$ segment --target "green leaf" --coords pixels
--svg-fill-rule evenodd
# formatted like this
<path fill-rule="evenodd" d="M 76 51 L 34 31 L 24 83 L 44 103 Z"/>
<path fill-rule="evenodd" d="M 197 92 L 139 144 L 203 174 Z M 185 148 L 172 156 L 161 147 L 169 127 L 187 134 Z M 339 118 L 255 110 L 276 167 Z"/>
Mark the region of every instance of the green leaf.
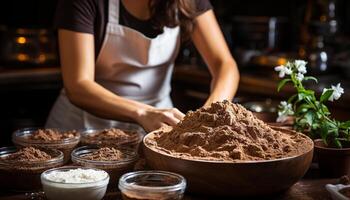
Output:
<path fill-rule="evenodd" d="M 312 126 L 313 122 L 314 122 L 314 118 L 315 114 L 311 111 L 307 112 L 304 116 L 304 118 L 305 118 L 308 125 L 311 126 Z"/>
<path fill-rule="evenodd" d="M 320 98 L 320 102 L 323 102 L 328 100 L 333 93 L 333 91 L 334 90 L 331 89 L 327 90 L 322 94 Z"/>
<path fill-rule="evenodd" d="M 298 101 L 305 100 L 307 103 L 312 104 L 315 100 L 314 91 L 310 90 L 302 90 L 304 91 L 299 91 L 298 97 Z"/>
<path fill-rule="evenodd" d="M 326 115 L 330 115 L 329 109 L 327 108 L 328 107 L 322 104 L 322 107 L 321 105 L 323 113 Z"/>
<path fill-rule="evenodd" d="M 314 77 L 310 76 L 306 76 L 305 78 L 304 76 L 304 80 L 312 80 L 316 82 L 317 84 L 318 82 L 318 80 Z"/>
<path fill-rule="evenodd" d="M 288 99 L 288 103 L 292 103 L 293 100 L 294 102 L 294 100 L 298 95 L 299 94 L 295 94 L 293 95 Z"/>
<path fill-rule="evenodd" d="M 285 84 L 291 81 L 291 79 L 284 79 L 282 80 L 278 83 L 277 90 L 279 92 Z"/>
<path fill-rule="evenodd" d="M 297 109 L 296 108 L 296 112 L 297 114 L 301 114 L 307 112 L 311 107 L 312 109 L 312 106 L 306 103 L 299 105 Z"/>
<path fill-rule="evenodd" d="M 340 124 L 340 128 L 345 129 L 349 129 L 350 127 L 350 121 L 345 121 L 347 122 L 343 122 Z"/>
<path fill-rule="evenodd" d="M 333 141 L 334 145 L 338 148 L 342 148 L 342 145 L 338 138 L 335 138 Z"/>
<path fill-rule="evenodd" d="M 327 144 L 326 141 L 327 141 L 328 133 L 328 126 L 326 124 L 322 124 L 321 127 L 320 131 L 320 135 L 323 140 L 325 143 L 326 144 Z"/>

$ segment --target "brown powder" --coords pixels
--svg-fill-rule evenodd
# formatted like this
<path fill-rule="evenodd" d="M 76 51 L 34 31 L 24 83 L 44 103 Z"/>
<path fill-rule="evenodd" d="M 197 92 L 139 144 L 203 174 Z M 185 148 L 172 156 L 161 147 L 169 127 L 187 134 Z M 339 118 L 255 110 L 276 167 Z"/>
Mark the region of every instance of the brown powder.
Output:
<path fill-rule="evenodd" d="M 44 161 L 48 160 L 52 158 L 50 155 L 43 151 L 39 149 L 32 147 L 25 147 L 14 153 L 9 155 L 2 158 L 3 159 L 7 161 L 22 162 L 27 162 Z"/>
<path fill-rule="evenodd" d="M 131 134 L 133 133 L 126 132 L 122 130 L 114 128 L 110 128 L 112 129 L 105 129 L 102 131 L 95 134 L 88 135 L 89 138 L 96 140 L 112 140 L 124 138 L 131 137 Z"/>
<path fill-rule="evenodd" d="M 232 103 L 228 101 L 214 103 L 208 108 L 201 108 L 194 112 L 192 111 L 188 112 L 182 121 L 171 130 L 158 132 L 153 139 L 145 141 L 147 144 L 159 150 L 175 156 L 190 159 L 210 160 L 221 161 L 248 161 L 269 160 L 298 155 L 305 152 L 311 145 L 304 135 L 298 134 L 289 134 L 274 130 L 262 121 L 258 119 L 249 111 L 240 105 Z"/>
<path fill-rule="evenodd" d="M 119 150 L 115 148 L 111 147 L 112 148 L 107 147 L 103 147 L 91 153 L 86 154 L 80 157 L 90 160 L 97 161 L 117 161 L 122 159 L 125 158 L 125 155 Z"/>
<path fill-rule="evenodd" d="M 76 137 L 78 133 L 76 132 L 78 131 L 71 131 L 61 132 L 57 130 L 53 129 L 38 129 L 29 136 L 29 138 L 33 140 L 52 141 L 57 141 Z"/>

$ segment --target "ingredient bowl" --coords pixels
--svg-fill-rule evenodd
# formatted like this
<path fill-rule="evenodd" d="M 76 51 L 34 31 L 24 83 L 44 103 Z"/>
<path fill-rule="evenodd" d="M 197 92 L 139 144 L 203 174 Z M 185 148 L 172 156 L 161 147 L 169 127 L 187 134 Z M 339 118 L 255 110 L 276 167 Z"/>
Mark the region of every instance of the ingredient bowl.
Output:
<path fill-rule="evenodd" d="M 308 169 L 311 163 L 313 154 L 313 143 L 310 138 L 294 131 L 273 127 L 274 129 L 287 134 L 299 134 L 305 137 L 308 147 L 303 154 L 295 156 L 272 160 L 232 162 L 218 161 L 193 160 L 176 157 L 154 148 L 150 146 L 148 140 L 152 140 L 157 131 L 152 132 L 144 137 L 144 151 L 147 163 L 152 169 L 169 171 L 183 175 L 186 179 L 188 183 L 188 192 L 204 195 L 227 196 L 238 196 L 242 197 L 268 195 L 274 194 L 286 190 L 302 178 Z"/>
<path fill-rule="evenodd" d="M 103 198 L 106 192 L 107 187 L 109 180 L 109 175 L 105 171 L 93 168 L 84 168 L 73 166 L 69 167 L 57 168 L 45 171 L 41 175 L 41 180 L 46 197 L 50 200 L 75 200 L 79 199 L 90 200 L 99 200 Z"/>
<path fill-rule="evenodd" d="M 58 167 L 63 165 L 63 154 L 61 151 L 52 149 L 40 149 L 52 157 L 50 159 L 38 161 L 24 160 L 19 161 L 11 160 L 7 160 L 6 157 L 10 156 L 19 151 L 16 147 L 4 147 L 0 149 L 0 188 L 9 190 L 22 191 L 35 191 L 41 189 L 40 178 L 40 174 L 46 170 L 51 168 Z"/>
<path fill-rule="evenodd" d="M 174 173 L 163 171 L 139 171 L 128 173 L 122 176 L 119 181 L 119 188 L 122 193 L 123 200 L 139 199 L 156 200 L 179 200 L 183 198 L 184 193 L 186 186 L 186 180 L 180 175 Z"/>
<path fill-rule="evenodd" d="M 107 147 L 128 148 L 133 149 L 138 152 L 139 144 L 141 143 L 143 136 L 143 134 L 139 129 L 130 127 L 128 128 L 124 128 L 96 129 L 86 129 L 81 131 L 82 138 L 81 139 L 81 145 L 85 146 L 88 145 L 96 145 L 100 147 Z"/>
<path fill-rule="evenodd" d="M 15 145 L 19 147 L 26 147 L 30 146 L 44 148 L 52 149 L 56 149 L 62 151 L 64 155 L 64 163 L 67 163 L 70 159 L 70 155 L 72 151 L 78 144 L 80 140 L 80 135 L 78 132 L 72 131 L 67 131 L 56 129 L 50 129 L 30 128 L 23 128 L 25 129 L 20 129 L 14 132 L 12 136 L 12 140 Z M 34 134 L 41 129 L 44 132 L 48 130 L 52 131 L 55 134 L 62 134 L 70 132 L 75 134 L 70 137 L 59 139 L 54 139 L 46 137 L 33 137 Z"/>
<path fill-rule="evenodd" d="M 78 148 L 73 151 L 71 157 L 72 157 L 72 161 L 75 165 L 79 165 L 85 167 L 89 167 L 96 168 L 107 171 L 110 177 L 110 182 L 109 187 L 115 187 L 117 184 L 120 177 L 124 174 L 133 170 L 134 166 L 137 161 L 138 157 L 135 151 L 128 149 L 119 149 L 123 156 L 123 157 L 117 160 L 109 160 L 106 158 L 103 160 L 92 160 L 84 156 L 95 152 L 101 148 L 94 146 L 84 146 Z"/>

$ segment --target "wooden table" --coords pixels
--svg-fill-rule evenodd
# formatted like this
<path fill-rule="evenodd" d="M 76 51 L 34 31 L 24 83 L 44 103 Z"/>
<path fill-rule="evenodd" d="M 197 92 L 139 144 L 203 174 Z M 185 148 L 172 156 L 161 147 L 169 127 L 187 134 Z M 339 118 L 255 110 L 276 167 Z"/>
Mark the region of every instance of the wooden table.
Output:
<path fill-rule="evenodd" d="M 325 185 L 329 183 L 333 183 L 333 184 L 337 183 L 337 179 L 324 179 L 304 178 L 293 186 L 287 191 L 285 193 L 277 194 L 276 196 L 265 198 L 249 198 L 252 199 L 257 199 L 262 200 L 260 199 L 279 200 L 329 200 L 330 196 L 326 190 Z M 0 196 L 0 200 L 26 200 L 30 199 L 37 200 L 45 200 L 45 198 L 35 197 L 31 198 L 30 195 L 21 194 L 7 193 L 3 192 Z M 225 199 L 220 197 L 204 197 L 198 196 L 186 195 L 184 200 L 212 200 Z M 104 199 L 107 200 L 117 200 L 121 199 L 120 192 L 109 192 Z M 242 198 L 235 198 L 238 199 L 244 199 Z M 235 199 L 233 198 L 227 198 L 230 199 Z"/>

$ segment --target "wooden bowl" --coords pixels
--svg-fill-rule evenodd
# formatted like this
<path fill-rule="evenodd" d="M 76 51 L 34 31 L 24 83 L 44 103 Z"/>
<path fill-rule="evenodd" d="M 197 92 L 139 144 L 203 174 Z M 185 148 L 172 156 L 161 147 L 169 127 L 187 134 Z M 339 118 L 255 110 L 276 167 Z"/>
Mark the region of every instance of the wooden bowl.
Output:
<path fill-rule="evenodd" d="M 190 160 L 171 156 L 147 145 L 146 140 L 151 139 L 158 130 L 150 133 L 144 137 L 143 144 L 145 157 L 148 164 L 153 169 L 169 171 L 181 174 L 186 178 L 188 185 L 187 191 L 195 194 L 219 196 L 238 196 L 242 197 L 257 196 L 265 196 L 274 194 L 286 190 L 302 178 L 308 169 L 311 163 L 313 154 L 313 143 L 311 139 L 307 138 L 310 144 L 310 148 L 303 154 L 297 156 L 265 161 L 255 161 L 232 163 L 234 162 L 210 161 Z M 273 127 L 276 130 L 282 131 L 289 134 L 301 134 L 294 131 Z"/>

